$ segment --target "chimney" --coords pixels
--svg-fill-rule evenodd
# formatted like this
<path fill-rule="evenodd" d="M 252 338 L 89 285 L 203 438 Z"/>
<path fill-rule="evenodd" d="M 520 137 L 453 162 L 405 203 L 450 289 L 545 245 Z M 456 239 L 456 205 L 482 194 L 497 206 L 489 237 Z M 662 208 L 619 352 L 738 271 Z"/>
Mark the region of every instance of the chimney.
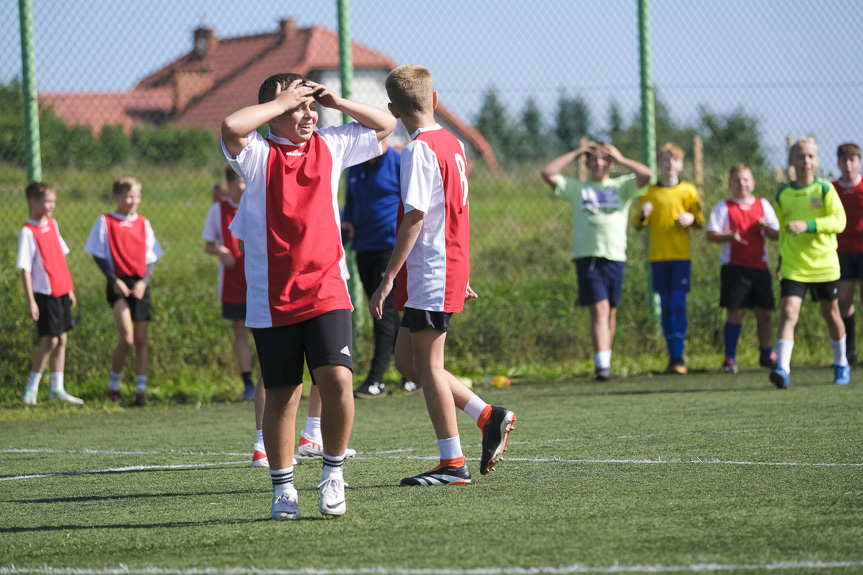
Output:
<path fill-rule="evenodd" d="M 213 28 L 201 26 L 194 30 L 194 34 L 193 55 L 195 59 L 202 59 L 207 56 L 210 51 L 214 48 L 218 41 Z"/>
<path fill-rule="evenodd" d="M 287 18 L 279 21 L 279 28 L 278 32 L 280 36 L 283 40 L 289 39 L 293 35 L 297 29 L 296 25 L 296 21 L 292 18 Z"/>

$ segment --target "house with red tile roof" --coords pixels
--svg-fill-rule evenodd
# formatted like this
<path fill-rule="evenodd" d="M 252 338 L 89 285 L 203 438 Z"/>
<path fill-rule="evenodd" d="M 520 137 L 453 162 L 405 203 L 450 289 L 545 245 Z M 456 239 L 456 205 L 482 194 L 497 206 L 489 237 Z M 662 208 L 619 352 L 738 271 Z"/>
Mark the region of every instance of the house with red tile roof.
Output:
<path fill-rule="evenodd" d="M 39 95 L 40 105 L 50 108 L 69 125 L 87 125 L 98 131 L 105 125 L 120 125 L 128 131 L 140 124 L 160 125 L 169 123 L 177 127 L 189 126 L 216 132 L 227 115 L 240 108 L 256 103 L 258 87 L 265 78 L 278 71 L 290 71 L 306 76 L 338 93 L 340 89 L 338 35 L 319 25 L 299 29 L 291 18 L 280 22 L 275 32 L 220 40 L 212 28 L 200 27 L 194 31 L 192 51 L 147 76 L 127 93 L 43 93 Z M 385 77 L 396 65 L 392 59 L 354 41 L 352 45 L 354 73 L 352 98 L 385 109 L 388 101 L 384 87 Z M 492 169 L 498 168 L 498 162 L 490 146 L 481 134 L 442 104 L 436 112 L 437 121 L 463 141 L 469 158 L 482 159 Z M 319 126 L 323 127 L 341 122 L 341 114 L 321 107 Z M 397 148 L 409 140 L 400 122 L 399 127 L 391 138 L 391 144 Z"/>

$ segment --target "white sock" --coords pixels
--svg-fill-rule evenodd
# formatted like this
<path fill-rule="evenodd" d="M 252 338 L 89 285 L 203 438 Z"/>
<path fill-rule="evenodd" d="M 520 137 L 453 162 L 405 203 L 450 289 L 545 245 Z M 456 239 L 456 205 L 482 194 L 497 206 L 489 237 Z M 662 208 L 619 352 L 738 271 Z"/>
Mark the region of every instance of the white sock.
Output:
<path fill-rule="evenodd" d="M 846 354 L 846 341 L 847 335 L 843 335 L 839 340 L 831 340 L 834 356 L 833 365 L 842 366 L 848 365 Z"/>
<path fill-rule="evenodd" d="M 472 418 L 476 423 L 478 420 L 483 411 L 488 404 L 481 399 L 478 395 L 473 395 L 464 408 L 464 412 Z"/>
<path fill-rule="evenodd" d="M 344 466 L 345 458 L 343 453 L 341 456 L 332 456 L 325 454 L 323 456 L 323 462 L 321 476 L 321 481 L 325 481 L 335 476 L 340 478 L 343 477 Z"/>
<path fill-rule="evenodd" d="M 315 438 L 321 438 L 321 421 L 320 417 L 313 417 L 309 416 L 306 420 L 306 423 L 304 431 L 306 435 Z"/>
<path fill-rule="evenodd" d="M 120 391 L 121 383 L 121 374 L 119 373 L 110 372 L 109 386 L 109 390 Z"/>
<path fill-rule="evenodd" d="M 51 372 L 50 375 L 50 391 L 56 393 L 64 392 L 64 372 Z"/>
<path fill-rule="evenodd" d="M 280 494 L 288 491 L 294 489 L 293 465 L 287 468 L 279 470 L 269 469 L 273 486 L 274 495 L 278 496 Z"/>
<path fill-rule="evenodd" d="M 136 378 L 136 393 L 142 393 L 146 391 L 147 381 L 147 375 L 138 375 Z"/>
<path fill-rule="evenodd" d="M 777 340 L 776 352 L 777 354 L 777 361 L 780 367 L 788 373 L 790 373 L 790 361 L 794 344 L 794 340 Z"/>
<path fill-rule="evenodd" d="M 460 436 L 455 436 L 455 437 L 444 439 L 437 439 L 440 452 L 440 456 L 441 460 L 453 459 L 459 457 L 463 457 L 463 454 L 460 442 Z"/>
<path fill-rule="evenodd" d="M 262 429 L 257 429 L 256 432 L 256 443 L 261 446 L 263 446 L 264 442 L 263 441 L 263 436 Z"/>
<path fill-rule="evenodd" d="M 42 374 L 38 373 L 30 372 L 26 386 L 26 392 L 37 392 L 42 378 Z"/>
<path fill-rule="evenodd" d="M 595 354 L 595 361 L 597 369 L 605 369 L 610 368 L 610 361 L 612 352 L 609 348 L 609 350 L 600 351 Z"/>

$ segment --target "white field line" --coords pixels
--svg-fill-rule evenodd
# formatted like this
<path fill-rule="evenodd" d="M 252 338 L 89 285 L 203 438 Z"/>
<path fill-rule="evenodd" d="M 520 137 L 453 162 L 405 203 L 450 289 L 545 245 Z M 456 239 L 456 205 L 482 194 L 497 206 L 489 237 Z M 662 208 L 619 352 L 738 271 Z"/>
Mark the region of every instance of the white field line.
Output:
<path fill-rule="evenodd" d="M 387 568 L 383 567 L 356 569 L 347 568 L 327 569 L 307 568 L 285 569 L 233 568 L 195 568 L 187 569 L 149 568 L 131 569 L 122 564 L 117 568 L 86 569 L 82 568 L 43 567 L 35 568 L 17 568 L 13 565 L 0 567 L 0 575 L 530 575 L 547 574 L 562 575 L 588 573 L 690 573 L 766 570 L 775 571 L 790 570 L 855 568 L 863 566 L 863 560 L 857 561 L 826 561 L 780 562 L 753 564 L 732 564 L 702 563 L 686 565 L 621 565 L 617 563 L 609 566 L 590 566 L 578 564 L 555 567 L 534 566 L 528 567 L 460 569 L 404 568 Z"/>
<path fill-rule="evenodd" d="M 140 471 L 160 469 L 198 468 L 242 464 L 249 465 L 250 461 L 242 461 L 211 463 L 189 464 L 165 465 L 142 465 L 96 470 L 65 472 L 55 472 L 42 474 L 24 475 L 8 477 L 0 477 L 0 481 L 9 481 L 64 476 L 118 473 L 133 471 Z"/>

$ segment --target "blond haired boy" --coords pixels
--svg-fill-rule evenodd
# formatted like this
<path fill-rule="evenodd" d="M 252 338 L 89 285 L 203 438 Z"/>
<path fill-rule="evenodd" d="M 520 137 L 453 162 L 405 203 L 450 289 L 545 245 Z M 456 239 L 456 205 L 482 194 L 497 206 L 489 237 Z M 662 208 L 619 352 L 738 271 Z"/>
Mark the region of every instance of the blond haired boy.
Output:
<path fill-rule="evenodd" d="M 431 73 L 419 65 L 403 65 L 390 72 L 385 84 L 390 101 L 389 108 L 395 117 L 401 119 L 411 139 L 401 153 L 401 202 L 396 243 L 380 285 L 369 300 L 369 310 L 374 318 L 381 319 L 386 298 L 396 285 L 395 307 L 404 311 L 396 343 L 395 366 L 408 380 L 420 383 L 439 445 L 440 463 L 430 471 L 402 479 L 401 484 L 411 486 L 463 485 L 471 483 L 471 475 L 462 450 L 456 419 L 456 408 L 464 410 L 482 430 L 481 475 L 491 471 L 504 451 L 516 417 L 512 411 L 487 404 L 444 368 L 444 348 L 451 315 L 463 311 L 465 300 L 477 297 L 469 285 L 469 197 L 467 164 L 463 144 L 434 120 L 438 99 Z"/>
<path fill-rule="evenodd" d="M 698 193 L 693 185 L 678 178 L 683 168 L 684 152 L 679 146 L 669 142 L 660 148 L 657 159 L 660 180 L 648 189 L 648 193 L 640 198 L 634 223 L 637 230 L 642 230 L 649 225 L 649 237 L 650 243 L 648 257 L 651 267 L 654 291 L 660 295 L 662 328 L 666 340 L 669 358 L 667 373 L 686 374 L 684 351 L 687 323 L 686 297 L 690 288 L 691 264 L 691 245 L 690 228 L 702 228 L 705 222 Z"/>
<path fill-rule="evenodd" d="M 850 383 L 850 369 L 846 355 L 846 336 L 837 301 L 840 272 L 836 235 L 844 230 L 846 223 L 845 211 L 833 185 L 817 176 L 818 163 L 818 147 L 812 138 L 801 138 L 789 148 L 789 166 L 794 168 L 794 181 L 781 187 L 776 198 L 778 216 L 780 224 L 779 247 L 779 271 L 781 293 L 780 318 L 777 339 L 778 367 L 771 372 L 770 380 L 778 389 L 787 389 L 790 384 L 790 361 L 794 344 L 794 332 L 803 300 L 808 291 L 818 303 L 829 330 L 834 356 L 834 383 L 842 385 Z"/>

